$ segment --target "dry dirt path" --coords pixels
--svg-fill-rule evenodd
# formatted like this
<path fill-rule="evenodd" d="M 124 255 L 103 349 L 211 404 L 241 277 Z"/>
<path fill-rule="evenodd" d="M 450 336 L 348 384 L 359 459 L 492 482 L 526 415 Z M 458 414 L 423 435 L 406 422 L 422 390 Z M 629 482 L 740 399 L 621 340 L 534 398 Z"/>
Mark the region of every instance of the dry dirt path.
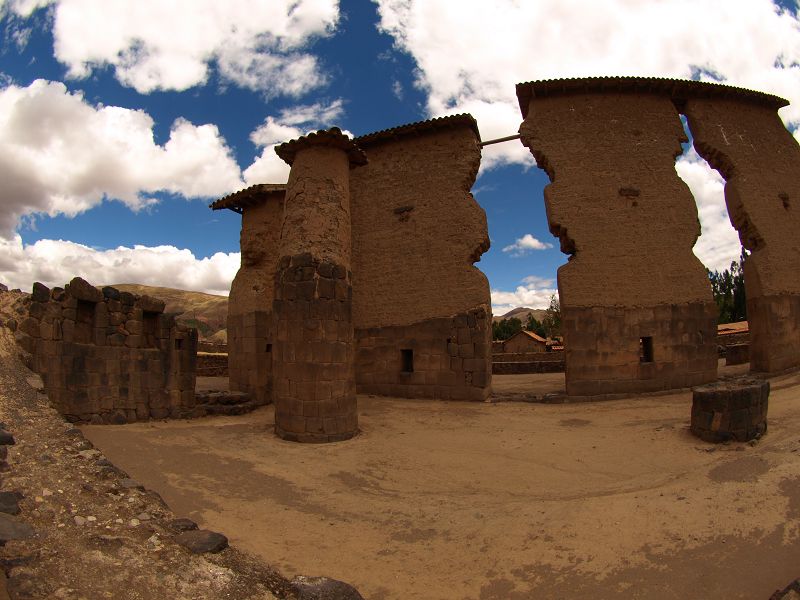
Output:
<path fill-rule="evenodd" d="M 362 433 L 351 441 L 325 445 L 300 445 L 279 440 L 272 434 L 273 412 L 269 406 L 247 416 L 83 428 L 85 435 L 116 463 L 163 496 L 173 509 L 229 536 L 235 544 L 279 566 L 284 573 L 321 573 L 353 583 L 368 599 L 658 598 L 663 599 L 767 598 L 800 574 L 800 374 L 772 380 L 768 435 L 756 444 L 708 445 L 688 433 L 690 393 L 574 405 L 545 405 L 521 403 L 478 404 L 358 397 Z M 498 376 L 497 385 L 515 387 Z"/>

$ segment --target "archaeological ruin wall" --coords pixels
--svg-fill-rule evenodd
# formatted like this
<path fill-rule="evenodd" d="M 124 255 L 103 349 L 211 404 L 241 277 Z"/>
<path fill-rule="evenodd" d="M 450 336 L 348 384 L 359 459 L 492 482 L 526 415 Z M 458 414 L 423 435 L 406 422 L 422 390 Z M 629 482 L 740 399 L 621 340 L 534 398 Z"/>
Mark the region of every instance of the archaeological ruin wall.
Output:
<path fill-rule="evenodd" d="M 275 153 L 292 167 L 287 185 L 278 253 L 279 259 L 274 280 L 273 316 L 276 334 L 273 361 L 275 416 L 275 432 L 280 438 L 302 442 L 327 442 L 348 439 L 358 432 L 355 373 L 355 348 L 352 314 L 353 282 L 350 201 L 350 170 L 366 163 L 366 157 L 350 138 L 335 128 L 310 134 L 277 147 Z"/>
<path fill-rule="evenodd" d="M 581 396 L 685 387 L 715 380 L 717 360 L 715 343 L 716 311 L 705 269 L 691 251 L 700 232 L 696 206 L 689 190 L 674 169 L 685 136 L 679 116 L 669 95 L 644 89 L 633 93 L 589 84 L 570 90 L 543 82 L 517 86 L 524 119 L 520 136 L 552 181 L 545 189 L 546 212 L 551 232 L 560 239 L 561 250 L 570 255 L 569 262 L 557 271 L 566 358 L 567 394 Z"/>
<path fill-rule="evenodd" d="M 274 279 L 278 258 L 278 246 L 283 216 L 285 185 L 257 184 L 213 202 L 211 206 L 213 210 L 230 209 L 242 215 L 242 223 L 240 237 L 241 265 L 232 283 L 228 301 L 227 331 L 228 341 L 228 367 L 230 390 L 248 393 L 259 404 L 270 403 L 272 398 L 272 353 L 274 333 L 272 317 L 272 306 L 274 291 Z"/>
<path fill-rule="evenodd" d="M 148 296 L 139 296 L 109 287 L 99 290 L 77 276 L 63 288 L 50 289 L 39 283 L 34 284 L 27 317 L 21 322 L 15 334 L 19 345 L 30 354 L 30 367 L 41 376 L 50 401 L 67 419 L 74 422 L 121 423 L 165 417 L 181 418 L 195 416 L 195 366 L 197 346 L 197 330 L 177 325 L 173 315 L 164 314 L 164 302 Z"/>
<path fill-rule="evenodd" d="M 729 180 L 726 192 L 732 219 L 748 249 L 764 249 L 749 238 L 763 230 L 773 242 L 772 250 L 749 262 L 748 312 L 752 328 L 765 330 L 764 339 L 779 344 L 772 352 L 774 363 L 756 360 L 751 367 L 767 371 L 797 363 L 797 285 L 798 255 L 796 214 L 779 224 L 781 211 L 790 212 L 794 181 L 788 175 L 797 172 L 797 145 L 774 114 L 776 97 L 720 85 L 662 79 L 623 77 L 528 82 L 516 86 L 523 119 L 520 136 L 551 180 L 544 193 L 549 227 L 570 259 L 558 272 L 566 355 L 567 394 L 585 396 L 686 387 L 713 380 L 716 376 L 716 313 L 704 267 L 691 251 L 700 232 L 696 206 L 686 185 L 677 176 L 674 164 L 685 138 L 678 111 L 686 111 L 700 150 Z M 738 139 L 725 139 L 725 128 Z"/>
<path fill-rule="evenodd" d="M 800 365 L 800 147 L 777 115 L 777 110 L 788 103 L 772 96 L 732 94 L 726 97 L 694 97 L 687 100 L 684 108 L 698 153 L 726 179 L 725 198 L 731 221 L 738 232 L 743 247 L 750 252 L 744 263 L 744 270 L 750 338 L 749 354 L 752 371 L 775 373 Z"/>
<path fill-rule="evenodd" d="M 491 372 L 491 321 L 488 280 L 474 265 L 490 246 L 485 213 L 470 194 L 480 163 L 480 139 L 476 121 L 469 115 L 457 115 L 401 126 L 354 139 L 367 155 L 368 163 L 351 173 L 353 261 L 353 318 L 357 346 L 356 377 L 359 392 L 383 395 L 468 400 L 483 400 L 489 395 Z"/>

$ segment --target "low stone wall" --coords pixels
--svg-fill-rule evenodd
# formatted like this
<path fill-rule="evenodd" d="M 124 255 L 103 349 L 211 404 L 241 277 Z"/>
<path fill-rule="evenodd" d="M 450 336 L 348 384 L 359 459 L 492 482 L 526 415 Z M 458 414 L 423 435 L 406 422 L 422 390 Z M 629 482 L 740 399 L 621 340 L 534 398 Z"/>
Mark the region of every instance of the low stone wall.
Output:
<path fill-rule="evenodd" d="M 491 365 L 490 315 L 486 309 L 480 308 L 453 317 L 433 319 L 405 326 L 356 329 L 356 380 L 358 393 L 415 398 L 431 398 L 461 400 L 486 400 L 490 391 Z"/>
<path fill-rule="evenodd" d="M 537 352 L 515 353 L 497 352 L 493 353 L 492 358 L 493 362 L 564 362 L 564 351 L 553 351 L 551 352 Z"/>
<path fill-rule="evenodd" d="M 55 407 L 69 420 L 75 422 L 119 423 L 156 418 L 194 416 L 197 330 L 177 325 L 174 315 L 163 314 L 164 302 L 148 296 L 138 296 L 107 287 L 101 291 L 79 278 L 75 278 L 64 288 L 49 289 L 40 283 L 34 284 L 27 317 L 21 322 L 15 334 L 17 342 L 30 356 L 29 366 L 41 376 L 48 396 Z"/>
<path fill-rule="evenodd" d="M 565 371 L 565 361 L 564 360 L 563 353 L 559 360 L 516 362 L 492 362 L 492 374 L 497 375 L 526 374 L 547 373 L 556 373 Z"/>
<path fill-rule="evenodd" d="M 196 376 L 215 377 L 228 377 L 228 353 L 220 353 L 198 352 L 197 357 Z"/>

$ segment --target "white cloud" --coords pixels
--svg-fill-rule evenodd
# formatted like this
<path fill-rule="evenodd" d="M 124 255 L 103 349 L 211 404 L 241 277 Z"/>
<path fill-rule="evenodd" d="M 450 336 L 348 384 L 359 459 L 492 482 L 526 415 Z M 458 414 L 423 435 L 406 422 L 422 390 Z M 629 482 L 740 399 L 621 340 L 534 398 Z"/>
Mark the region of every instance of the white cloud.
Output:
<path fill-rule="evenodd" d="M 724 181 L 717 171 L 713 170 L 704 159 L 697 154 L 694 149 L 691 148 L 676 161 L 676 170 L 681 178 L 686 182 L 695 198 L 697 204 L 702 233 L 694 247 L 694 253 L 709 270 L 723 270 L 729 267 L 731 262 L 739 260 L 741 246 L 738 234 L 730 222 L 724 198 Z"/>
<path fill-rule="evenodd" d="M 33 282 L 38 281 L 50 286 L 62 286 L 75 276 L 80 276 L 95 285 L 118 283 L 135 283 L 145 285 L 161 286 L 223 295 L 227 295 L 232 281 L 240 265 L 240 253 L 218 253 L 206 258 L 196 258 L 190 250 L 166 246 L 151 247 L 139 246 L 100 250 L 63 240 L 40 240 L 24 247 L 20 235 L 7 240 L 0 238 L 0 281 L 11 287 L 29 291 Z"/>
<path fill-rule="evenodd" d="M 316 103 L 311 105 L 302 105 L 281 111 L 277 117 L 268 116 L 263 123 L 250 134 L 250 139 L 255 145 L 263 148 L 261 154 L 243 173 L 244 178 L 248 185 L 260 183 L 285 183 L 288 179 L 290 167 L 276 155 L 274 149 L 277 145 L 321 128 L 335 125 L 335 121 L 343 115 L 343 103 L 340 98 L 329 104 Z"/>
<path fill-rule="evenodd" d="M 524 234 L 523 237 L 517 239 L 513 244 L 506 246 L 502 249 L 503 252 L 510 253 L 512 257 L 520 257 L 525 255 L 532 251 L 549 249 L 553 247 L 553 244 L 541 241 L 530 234 Z"/>
<path fill-rule="evenodd" d="M 338 21 L 338 2 L 334 0 L 273 0 L 258 2 L 247 0 L 171 0 L 167 2 L 156 0 L 15 0 L 10 7 L 19 16 L 28 17 L 35 8 L 51 3 L 55 4 L 53 20 L 54 49 L 56 58 L 67 66 L 69 77 L 86 78 L 95 69 L 110 65 L 119 81 L 143 93 L 159 90 L 184 90 L 207 82 L 211 66 L 216 64 L 223 80 L 272 96 L 282 94 L 297 96 L 326 82 L 315 57 L 302 51 L 315 37 L 330 35 Z"/>
<path fill-rule="evenodd" d="M 512 291 L 506 291 L 495 289 L 491 290 L 492 311 L 494 315 L 502 315 L 517 307 L 523 307 L 545 309 L 549 307 L 551 295 L 558 295 L 557 289 L 553 286 L 555 280 L 536 276 L 528 276 L 522 280 L 522 284 Z"/>
<path fill-rule="evenodd" d="M 418 85 L 428 93 L 428 112 L 433 116 L 469 111 L 477 118 L 484 140 L 510 135 L 517 131 L 521 118 L 514 90 L 515 83 L 540 79 L 610 75 L 638 75 L 689 78 L 696 73 L 709 80 L 715 72 L 728 83 L 786 96 L 794 105 L 782 110 L 782 117 L 793 126 L 800 124 L 800 78 L 795 65 L 800 62 L 800 24 L 794 14 L 777 8 L 770 0 L 673 0 L 657 2 L 562 0 L 539 0 L 535 2 L 466 0 L 457 4 L 447 0 L 377 0 L 383 30 L 393 36 L 398 47 L 412 55 L 418 64 Z M 493 164 L 531 161 L 528 151 L 517 141 L 486 148 L 485 157 Z"/>
<path fill-rule="evenodd" d="M 40 213 L 73 216 L 90 209 L 107 198 L 118 199 L 135 211 L 154 202 L 150 194 L 165 191 L 189 197 L 215 197 L 242 187 L 239 168 L 215 125 L 194 125 L 183 119 L 175 120 L 168 141 L 162 146 L 155 143 L 153 136 L 153 119 L 144 111 L 111 106 L 94 106 L 86 102 L 80 93 L 69 93 L 62 83 L 37 80 L 27 87 L 10 85 L 0 90 L 0 197 L 0 236 L 9 237 L 24 216 Z"/>

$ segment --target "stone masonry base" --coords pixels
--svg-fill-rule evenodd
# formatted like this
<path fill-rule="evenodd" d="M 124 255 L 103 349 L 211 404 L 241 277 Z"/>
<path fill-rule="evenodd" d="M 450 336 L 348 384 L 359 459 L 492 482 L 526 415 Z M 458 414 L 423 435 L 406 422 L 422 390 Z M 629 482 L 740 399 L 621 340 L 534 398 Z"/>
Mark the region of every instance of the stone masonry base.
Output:
<path fill-rule="evenodd" d="M 715 380 L 717 368 L 716 327 L 716 308 L 714 303 L 697 303 L 638 308 L 600 307 L 562 307 L 566 357 L 566 389 L 569 396 L 589 396 L 624 393 L 649 392 L 695 386 Z"/>
<path fill-rule="evenodd" d="M 357 347 L 356 358 L 356 380 L 359 393 L 412 398 L 435 398 L 439 399 L 483 401 L 489 396 L 491 381 L 491 339 L 490 314 L 483 306 L 451 317 L 431 319 L 404 326 L 357 329 L 355 333 Z"/>

